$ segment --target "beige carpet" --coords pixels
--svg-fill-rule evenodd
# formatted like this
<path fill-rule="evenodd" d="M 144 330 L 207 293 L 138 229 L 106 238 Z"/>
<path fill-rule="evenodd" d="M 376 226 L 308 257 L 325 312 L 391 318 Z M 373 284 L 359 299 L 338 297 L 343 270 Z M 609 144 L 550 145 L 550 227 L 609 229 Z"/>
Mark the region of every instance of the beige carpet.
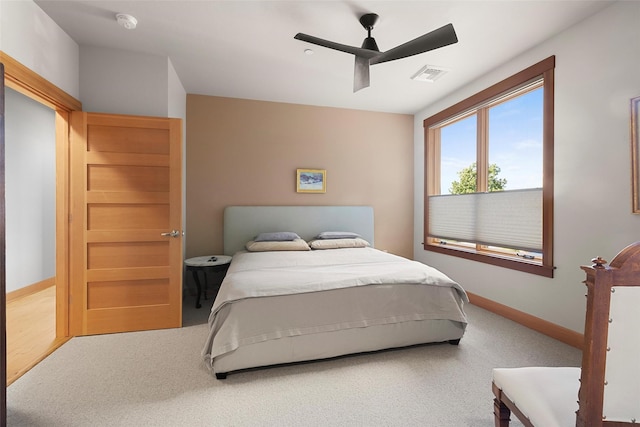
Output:
<path fill-rule="evenodd" d="M 207 334 L 206 317 L 212 301 L 205 301 L 201 310 L 192 309 L 192 298 L 187 297 L 185 304 L 185 327 L 178 329 L 74 338 L 8 388 L 8 426 L 381 426 L 492 427 L 494 423 L 492 414 L 491 369 L 497 367 L 544 365 L 553 366 L 579 366 L 581 355 L 577 350 L 474 306 L 466 306 L 470 324 L 459 346 L 445 344 L 429 345 L 303 364 L 238 373 L 221 382 L 210 375 L 200 360 L 200 350 Z"/>

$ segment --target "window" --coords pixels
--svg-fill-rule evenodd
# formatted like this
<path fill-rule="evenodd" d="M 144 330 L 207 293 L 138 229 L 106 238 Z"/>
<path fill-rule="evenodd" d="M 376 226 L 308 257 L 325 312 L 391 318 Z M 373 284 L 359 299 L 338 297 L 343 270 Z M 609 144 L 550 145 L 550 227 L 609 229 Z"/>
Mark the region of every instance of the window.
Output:
<path fill-rule="evenodd" d="M 425 120 L 425 186 L 424 249 L 492 264 L 549 277 L 553 277 L 553 82 L 555 60 L 553 56 Z"/>

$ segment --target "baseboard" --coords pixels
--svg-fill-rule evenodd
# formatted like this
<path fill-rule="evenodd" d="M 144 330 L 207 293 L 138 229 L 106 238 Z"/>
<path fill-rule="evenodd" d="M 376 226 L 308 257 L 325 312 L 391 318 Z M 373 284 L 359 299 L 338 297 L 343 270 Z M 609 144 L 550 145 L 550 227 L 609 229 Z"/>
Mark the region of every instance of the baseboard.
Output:
<path fill-rule="evenodd" d="M 491 312 L 499 315 L 564 343 L 579 349 L 583 349 L 584 335 L 579 333 L 515 309 L 480 296 L 468 292 L 470 303 Z"/>
<path fill-rule="evenodd" d="M 16 290 L 6 293 L 6 301 L 7 303 L 14 300 L 33 294 L 48 288 L 55 285 L 55 277 L 52 277 L 39 282 L 38 282 Z"/>

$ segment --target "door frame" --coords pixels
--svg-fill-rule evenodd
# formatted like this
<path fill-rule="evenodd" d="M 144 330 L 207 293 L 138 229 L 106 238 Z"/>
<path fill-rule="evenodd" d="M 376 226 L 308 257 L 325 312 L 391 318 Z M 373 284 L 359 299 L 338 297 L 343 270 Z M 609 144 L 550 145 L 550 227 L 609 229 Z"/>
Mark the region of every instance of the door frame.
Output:
<path fill-rule="evenodd" d="M 56 289 L 56 341 L 54 345 L 58 347 L 70 339 L 69 328 L 69 207 L 69 118 L 72 111 L 82 111 L 82 105 L 79 101 L 0 50 L 0 61 L 4 66 L 4 82 L 6 86 L 54 110 L 55 114 L 56 168 L 56 273 L 55 277 Z M 5 290 L 2 290 L 2 309 L 6 310 Z M 2 329 L 6 332 L 6 319 L 3 319 Z M 6 392 L 6 371 L 2 376 L 5 383 L 4 391 Z M 2 269 L 5 269 L 4 259 L 5 255 L 3 250 Z M 4 399 L 4 406 L 6 407 L 6 393 Z M 6 345 L 4 357 L 6 363 Z"/>
<path fill-rule="evenodd" d="M 3 383 L 0 399 L 0 425 L 6 426 L 6 412 L 7 408 L 6 399 L 7 366 L 6 355 L 6 268 L 5 230 L 6 230 L 5 211 L 5 156 L 4 158 L 5 148 L 4 103 L 5 102 L 4 65 L 0 62 L 0 103 L 0 223 L 0 309 L 0 345 L 4 350 L 0 356 L 0 373 Z"/>

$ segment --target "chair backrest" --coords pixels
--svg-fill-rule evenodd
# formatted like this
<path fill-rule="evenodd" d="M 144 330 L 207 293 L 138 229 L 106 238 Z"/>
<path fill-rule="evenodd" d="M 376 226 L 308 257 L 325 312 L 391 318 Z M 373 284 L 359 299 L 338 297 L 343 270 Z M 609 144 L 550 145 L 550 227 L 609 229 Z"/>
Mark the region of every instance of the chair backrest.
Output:
<path fill-rule="evenodd" d="M 580 267 L 586 272 L 587 278 L 585 282 L 588 289 L 583 355 L 576 426 L 622 425 L 640 423 L 640 242 L 636 242 L 622 250 L 608 266 L 602 258 L 596 258 L 593 265 Z"/>

